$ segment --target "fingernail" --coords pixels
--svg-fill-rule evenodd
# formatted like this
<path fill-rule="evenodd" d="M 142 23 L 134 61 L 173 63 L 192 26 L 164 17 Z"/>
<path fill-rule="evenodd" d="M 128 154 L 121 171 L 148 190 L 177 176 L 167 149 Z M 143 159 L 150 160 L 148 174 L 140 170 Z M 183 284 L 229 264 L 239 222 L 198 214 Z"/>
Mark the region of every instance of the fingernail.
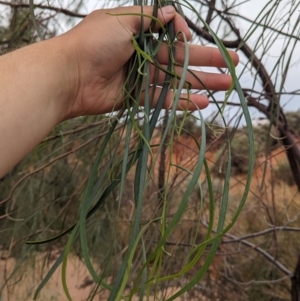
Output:
<path fill-rule="evenodd" d="M 174 7 L 170 5 L 168 6 L 162 7 L 162 9 L 161 9 L 163 14 L 174 14 Z"/>

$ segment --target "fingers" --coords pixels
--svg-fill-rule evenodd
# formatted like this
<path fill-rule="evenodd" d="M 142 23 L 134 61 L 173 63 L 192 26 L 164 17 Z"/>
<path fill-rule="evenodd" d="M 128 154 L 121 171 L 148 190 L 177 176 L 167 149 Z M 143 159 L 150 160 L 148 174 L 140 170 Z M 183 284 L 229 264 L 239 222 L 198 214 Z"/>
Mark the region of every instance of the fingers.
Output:
<path fill-rule="evenodd" d="M 123 25 L 127 27 L 131 32 L 134 35 L 139 33 L 143 22 L 144 31 L 148 30 L 153 19 L 149 16 L 153 16 L 153 6 L 143 6 L 143 12 L 140 6 L 133 6 L 131 7 L 120 7 L 109 11 L 108 14 L 111 14 L 113 16 L 118 16 Z M 157 18 L 160 22 L 156 22 L 155 28 L 151 31 L 157 32 L 161 27 L 165 25 L 173 19 L 174 19 L 175 31 L 183 31 L 189 41 L 191 37 L 191 34 L 187 24 L 183 18 L 178 14 L 176 12 L 173 6 L 166 6 L 158 9 L 158 14 Z M 144 18 L 141 18 L 141 13 L 143 13 Z"/>
<path fill-rule="evenodd" d="M 191 89 L 202 89 L 215 90 L 224 91 L 229 89 L 232 81 L 232 77 L 226 74 L 212 73 L 205 72 L 192 70 L 191 72 L 187 71 L 185 81 L 191 84 Z M 163 85 L 165 79 L 165 72 L 159 69 L 156 74 L 155 69 L 158 68 L 151 64 L 150 71 L 150 80 L 151 84 Z M 182 75 L 182 67 L 175 67 L 174 71 L 178 76 Z M 178 83 L 179 84 L 180 79 L 178 78 L 175 83 L 175 79 L 171 79 L 173 84 L 174 82 L 177 88 Z M 167 65 L 163 65 L 164 69 L 167 69 Z"/>
<path fill-rule="evenodd" d="M 190 41 L 192 36 L 188 26 L 185 20 L 177 13 L 176 12 L 174 19 L 174 21 L 175 33 L 182 32 L 180 33 L 184 33 L 187 40 L 188 41 Z"/>
<path fill-rule="evenodd" d="M 183 111 L 184 110 L 193 111 L 206 108 L 208 106 L 209 102 L 208 98 L 204 95 L 194 94 L 186 94 L 182 93 L 178 102 L 176 109 L 177 110 Z M 172 90 L 168 90 L 166 97 L 165 96 L 164 101 L 163 108 L 166 109 L 171 109 L 174 105 L 175 92 Z M 162 88 L 158 87 L 156 87 L 154 91 L 153 89 L 155 88 L 151 87 L 149 90 L 149 94 L 152 95 L 153 92 L 154 94 L 153 100 L 151 104 L 152 108 L 156 107 L 162 90 Z M 144 105 L 144 94 L 142 94 L 141 99 L 141 105 Z"/>
<path fill-rule="evenodd" d="M 199 66 L 218 67 L 223 68 L 227 66 L 218 48 L 198 45 L 188 44 L 189 52 L 189 65 L 194 66 Z M 184 43 L 180 42 L 176 42 L 175 47 L 176 45 L 175 52 L 175 61 L 180 64 L 183 64 L 186 55 Z M 162 64 L 167 64 L 169 59 L 169 48 L 166 44 L 162 44 L 159 50 L 158 55 L 158 61 Z M 237 53 L 229 50 L 229 53 L 236 67 L 239 61 L 239 58 Z"/>

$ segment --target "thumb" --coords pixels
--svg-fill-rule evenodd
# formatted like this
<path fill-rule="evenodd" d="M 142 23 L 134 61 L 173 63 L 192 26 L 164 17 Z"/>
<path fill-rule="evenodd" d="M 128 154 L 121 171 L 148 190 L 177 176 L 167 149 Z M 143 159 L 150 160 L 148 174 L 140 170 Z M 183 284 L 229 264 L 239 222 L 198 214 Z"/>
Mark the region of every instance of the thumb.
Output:
<path fill-rule="evenodd" d="M 148 30 L 153 19 L 150 17 L 153 16 L 153 6 L 143 6 L 143 11 L 141 10 L 141 6 L 134 6 L 130 7 L 120 7 L 115 9 L 111 11 L 112 15 L 117 15 L 120 20 L 127 29 L 131 31 L 133 35 L 140 33 L 140 28 L 143 22 L 144 31 Z M 165 25 L 175 17 L 176 12 L 173 6 L 166 6 L 158 9 L 158 14 L 157 18 L 160 22 L 156 22 L 155 28 L 151 30 L 157 31 L 161 28 L 161 24 Z M 143 18 L 140 17 L 143 16 Z"/>

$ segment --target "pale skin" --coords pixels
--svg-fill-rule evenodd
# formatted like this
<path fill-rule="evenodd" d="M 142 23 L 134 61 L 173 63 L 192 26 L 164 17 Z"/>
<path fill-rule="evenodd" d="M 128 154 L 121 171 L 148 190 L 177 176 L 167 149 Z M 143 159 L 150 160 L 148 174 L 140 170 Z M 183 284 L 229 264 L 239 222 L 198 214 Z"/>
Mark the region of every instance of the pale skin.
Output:
<path fill-rule="evenodd" d="M 79 116 L 109 113 L 122 107 L 122 88 L 126 74 L 126 64 L 134 52 L 132 36 L 139 33 L 141 18 L 136 16 L 112 16 L 112 14 L 139 13 L 141 7 L 125 7 L 121 8 L 94 11 L 70 31 L 60 36 L 23 48 L 0 57 L 0 69 L 2 75 L 0 79 L 0 108 L 1 112 L 0 125 L 1 138 L 0 143 L 1 154 L 0 167 L 0 178 L 4 175 L 36 146 L 55 126 L 65 120 Z M 217 49 L 189 44 L 189 62 L 190 66 L 226 67 L 221 55 Z M 197 75 L 210 90 L 228 90 L 232 80 L 230 76 L 225 74 L 217 74 L 197 71 Z M 167 7 L 159 13 L 158 18 L 164 25 L 174 18 L 175 30 L 184 32 L 188 40 L 192 37 L 185 21 L 176 13 L 172 7 Z M 189 104 L 188 110 L 203 109 L 208 105 L 208 99 L 204 95 L 194 94 L 189 97 L 194 104 Z M 167 46 L 160 49 L 158 57 L 160 64 L 167 66 L 168 62 Z M 183 63 L 184 51 L 181 43 L 177 44 L 176 59 L 177 63 Z M 187 76 L 186 80 L 192 83 L 193 89 L 202 89 L 202 85 L 191 76 Z M 165 101 L 165 109 L 170 106 L 172 99 L 171 89 Z M 234 63 L 238 64 L 238 57 L 235 52 L 229 51 Z M 144 14 L 152 15 L 153 7 L 144 7 Z M 151 18 L 144 18 L 144 26 L 146 31 L 151 22 Z M 188 104 L 183 99 L 180 103 L 180 110 Z M 159 75 L 163 81 L 164 75 L 162 70 Z M 153 76 L 154 66 L 150 71 Z M 154 31 L 160 29 L 158 24 Z M 186 99 L 186 94 L 181 96 Z"/>

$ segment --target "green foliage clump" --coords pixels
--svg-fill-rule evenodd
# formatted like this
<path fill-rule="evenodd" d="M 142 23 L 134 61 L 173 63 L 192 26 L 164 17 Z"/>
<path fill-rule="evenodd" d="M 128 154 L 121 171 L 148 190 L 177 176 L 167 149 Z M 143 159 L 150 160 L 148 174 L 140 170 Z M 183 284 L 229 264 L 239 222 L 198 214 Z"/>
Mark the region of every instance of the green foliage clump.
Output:
<path fill-rule="evenodd" d="M 201 133 L 201 124 L 198 117 L 195 116 L 191 114 L 177 114 L 175 120 L 175 126 L 179 134 L 186 136 L 195 136 L 193 135 L 199 136 Z"/>
<path fill-rule="evenodd" d="M 279 181 L 283 182 L 290 186 L 293 186 L 295 183 L 290 167 L 287 161 L 282 161 L 284 162 L 279 162 L 278 168 L 274 169 L 274 175 L 276 180 Z"/>
<path fill-rule="evenodd" d="M 288 112 L 285 114 L 289 127 L 295 135 L 300 136 L 300 110 L 299 110 L 292 112 Z"/>
<path fill-rule="evenodd" d="M 206 141 L 209 143 L 220 137 L 223 133 L 225 128 L 221 126 L 217 121 L 211 122 L 207 121 L 203 122 L 202 123 L 198 117 L 192 114 L 182 115 L 184 114 L 179 114 L 176 116 L 175 123 L 175 127 L 180 135 L 193 137 L 197 139 L 198 137 L 202 136 L 202 127 L 204 124 L 205 128 L 205 133 Z"/>
<path fill-rule="evenodd" d="M 233 134 L 233 139 L 232 137 L 230 147 L 231 155 L 231 171 L 232 175 L 240 175 L 247 174 L 249 165 L 249 140 L 246 129 L 242 128 L 243 129 L 232 130 Z M 266 126 L 253 128 L 254 137 L 255 157 L 256 159 L 262 156 L 266 156 L 274 149 L 278 146 L 278 141 L 276 138 L 276 132 L 272 127 Z M 216 152 L 215 159 L 216 164 L 215 165 L 214 170 L 216 174 L 223 175 L 228 163 L 228 150 L 223 148 Z"/>

